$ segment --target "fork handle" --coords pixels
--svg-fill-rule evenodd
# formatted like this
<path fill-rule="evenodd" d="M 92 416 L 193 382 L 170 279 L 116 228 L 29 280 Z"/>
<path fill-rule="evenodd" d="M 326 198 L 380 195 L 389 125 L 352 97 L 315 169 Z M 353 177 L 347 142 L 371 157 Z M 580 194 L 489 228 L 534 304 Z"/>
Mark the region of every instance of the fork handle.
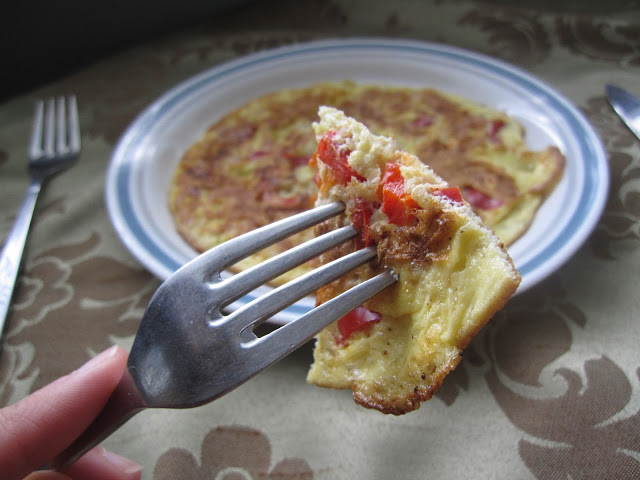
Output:
<path fill-rule="evenodd" d="M 0 258 L 0 336 L 1 336 L 16 282 L 30 226 L 38 196 L 42 186 L 42 179 L 38 177 L 34 177 L 31 181 L 22 204 L 18 212 L 14 223 L 6 239 Z"/>
<path fill-rule="evenodd" d="M 68 447 L 42 469 L 52 469 L 59 472 L 63 472 L 80 457 L 99 444 L 135 415 L 147 407 L 139 393 L 134 381 L 130 374 L 128 369 L 126 369 L 118 385 L 99 414 L 84 432 Z"/>

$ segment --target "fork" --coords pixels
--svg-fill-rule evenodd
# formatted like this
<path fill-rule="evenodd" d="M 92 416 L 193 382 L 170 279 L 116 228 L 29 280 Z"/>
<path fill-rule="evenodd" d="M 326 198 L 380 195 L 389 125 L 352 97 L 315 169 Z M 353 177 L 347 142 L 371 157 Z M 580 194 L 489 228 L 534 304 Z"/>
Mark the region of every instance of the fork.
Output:
<path fill-rule="evenodd" d="M 230 391 L 299 347 L 330 323 L 342 317 L 369 298 L 396 281 L 396 274 L 391 270 L 384 271 L 284 325 L 259 337 L 254 329 L 276 313 L 355 268 L 377 256 L 375 246 L 352 252 L 270 291 L 232 312 L 225 312 L 226 306 L 272 279 L 357 235 L 353 226 L 342 227 L 308 241 L 240 273 L 223 279 L 221 273 L 241 259 L 287 237 L 341 213 L 346 208 L 342 202 L 334 202 L 281 220 L 235 238 L 200 255 L 170 276 L 154 293 L 145 311 L 130 353 L 126 370 L 118 386 L 97 418 L 79 438 L 47 467 L 61 471 L 116 430 L 135 414 L 147 408 L 191 408 L 210 402 Z"/>
<path fill-rule="evenodd" d="M 80 137 L 77 105 L 75 96 L 70 96 L 66 101 L 64 97 L 48 99 L 46 107 L 44 101 L 38 101 L 36 105 L 31 139 L 28 153 L 29 163 L 28 167 L 32 177 L 24 199 L 12 228 L 7 237 L 0 258 L 0 337 L 2 333 L 8 312 L 38 196 L 46 180 L 71 166 L 80 152 Z"/>

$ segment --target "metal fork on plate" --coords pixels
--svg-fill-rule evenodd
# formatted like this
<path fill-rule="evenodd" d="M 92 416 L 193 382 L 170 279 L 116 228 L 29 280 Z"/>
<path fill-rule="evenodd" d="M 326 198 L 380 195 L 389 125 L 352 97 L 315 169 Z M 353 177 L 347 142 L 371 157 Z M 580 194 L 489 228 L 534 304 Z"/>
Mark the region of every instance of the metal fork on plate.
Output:
<path fill-rule="evenodd" d="M 13 226 L 6 239 L 0 258 L 0 336 L 3 329 L 17 277 L 37 199 L 43 185 L 47 179 L 71 166 L 78 155 L 81 147 L 77 106 L 75 96 L 70 96 L 67 100 L 63 97 L 49 99 L 46 104 L 42 101 L 37 102 L 29 150 L 29 168 L 32 178 Z"/>
<path fill-rule="evenodd" d="M 135 414 L 146 408 L 190 408 L 210 402 L 233 389 L 293 351 L 330 323 L 340 318 L 372 296 L 396 281 L 395 272 L 385 271 L 306 313 L 293 321 L 263 336 L 257 336 L 253 329 L 276 313 L 376 256 L 376 248 L 368 247 L 343 256 L 257 298 L 231 313 L 225 313 L 225 307 L 270 280 L 336 246 L 354 237 L 358 232 L 351 226 L 342 227 L 295 247 L 256 266 L 223 280 L 221 273 L 235 263 L 267 246 L 343 212 L 346 206 L 340 202 L 335 202 L 299 214 L 250 232 L 218 246 L 199 256 L 173 274 L 158 288 L 146 309 L 134 342 L 123 378 L 98 417 L 76 442 L 54 460 L 49 466 L 61 471 L 112 433 Z"/>

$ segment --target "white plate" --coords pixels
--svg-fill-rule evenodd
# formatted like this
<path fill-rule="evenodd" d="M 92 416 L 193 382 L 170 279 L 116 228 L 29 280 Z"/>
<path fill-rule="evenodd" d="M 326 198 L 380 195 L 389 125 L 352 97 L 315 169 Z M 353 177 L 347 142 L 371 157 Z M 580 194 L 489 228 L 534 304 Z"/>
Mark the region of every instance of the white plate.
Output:
<path fill-rule="evenodd" d="M 167 194 L 173 172 L 183 153 L 215 120 L 261 94 L 285 88 L 306 86 L 321 81 L 353 80 L 357 82 L 433 88 L 459 95 L 503 111 L 519 120 L 526 128 L 528 145 L 535 150 L 555 143 L 565 155 L 567 162 L 563 179 L 542 206 L 528 232 L 508 249 L 523 279 L 518 292 L 526 291 L 561 266 L 583 243 L 598 221 L 606 201 L 609 179 L 606 157 L 599 138 L 582 114 L 566 99 L 544 83 L 523 71 L 491 58 L 459 49 L 430 43 L 384 39 L 343 39 L 299 44 L 243 57 L 208 70 L 176 86 L 154 102 L 130 125 L 115 149 L 108 172 L 106 186 L 107 207 L 116 230 L 133 255 L 154 274 L 164 279 L 197 254 L 176 233 L 167 203 Z M 313 307 L 313 299 L 305 297 L 272 320 L 283 324 Z M 233 306 L 241 305 L 255 298 L 255 293 L 246 296 Z"/>

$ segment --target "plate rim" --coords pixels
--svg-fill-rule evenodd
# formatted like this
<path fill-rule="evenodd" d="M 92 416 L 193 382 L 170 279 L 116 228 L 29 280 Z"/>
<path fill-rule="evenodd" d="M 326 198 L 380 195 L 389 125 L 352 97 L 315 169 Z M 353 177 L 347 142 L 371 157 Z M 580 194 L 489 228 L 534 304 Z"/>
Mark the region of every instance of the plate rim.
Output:
<path fill-rule="evenodd" d="M 374 49 L 388 51 L 399 50 L 425 56 L 437 55 L 459 63 L 470 63 L 530 91 L 543 93 L 546 100 L 562 118 L 572 120 L 571 131 L 586 134 L 578 139 L 584 176 L 583 186 L 578 205 L 562 230 L 545 248 L 518 268 L 522 276 L 522 282 L 516 293 L 528 290 L 558 269 L 571 258 L 584 243 L 597 224 L 604 210 L 609 188 L 610 176 L 605 149 L 597 133 L 585 116 L 570 100 L 545 82 L 521 68 L 487 55 L 455 46 L 416 40 L 393 39 L 382 37 L 352 37 L 316 40 L 278 47 L 246 55 L 215 65 L 180 82 L 152 101 L 125 129 L 112 153 L 106 176 L 105 196 L 109 217 L 118 235 L 129 251 L 143 266 L 160 279 L 165 279 L 181 265 L 162 250 L 142 231 L 148 242 L 142 242 L 129 222 L 138 220 L 126 216 L 136 212 L 126 210 L 130 206 L 121 204 L 122 195 L 127 195 L 126 180 L 130 175 L 133 160 L 126 160 L 123 155 L 137 136 L 144 135 L 145 127 L 161 118 L 164 111 L 184 101 L 218 76 L 229 75 L 253 65 L 293 56 L 338 49 Z M 287 323 L 284 317 L 298 316 L 309 310 L 294 303 L 276 323 Z"/>

